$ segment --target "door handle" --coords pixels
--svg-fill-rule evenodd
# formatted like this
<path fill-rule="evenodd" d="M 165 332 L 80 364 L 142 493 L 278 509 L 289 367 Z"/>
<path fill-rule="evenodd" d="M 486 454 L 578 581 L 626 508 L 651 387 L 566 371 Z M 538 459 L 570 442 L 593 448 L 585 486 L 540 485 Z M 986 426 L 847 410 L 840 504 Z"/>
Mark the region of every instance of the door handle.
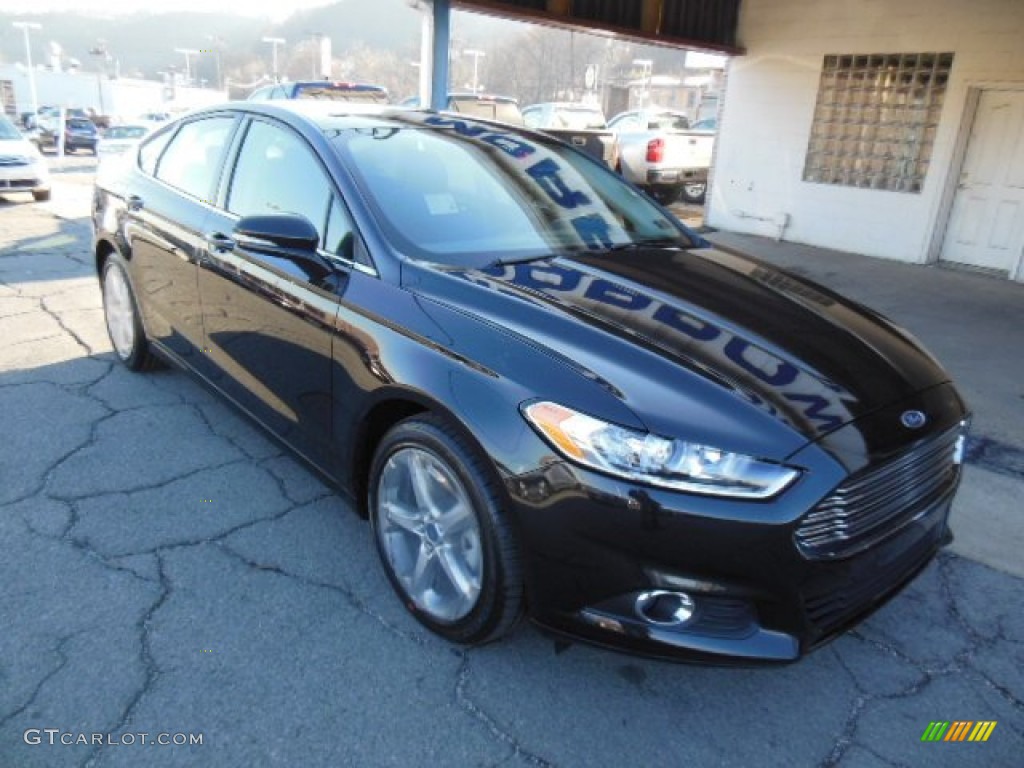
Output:
<path fill-rule="evenodd" d="M 220 232 L 214 232 L 205 234 L 205 241 L 213 252 L 224 252 L 233 251 L 236 246 L 236 241 L 230 237 Z"/>
<path fill-rule="evenodd" d="M 144 207 L 144 199 L 137 195 L 130 195 L 126 200 L 126 206 L 129 211 L 136 212 L 140 210 Z"/>

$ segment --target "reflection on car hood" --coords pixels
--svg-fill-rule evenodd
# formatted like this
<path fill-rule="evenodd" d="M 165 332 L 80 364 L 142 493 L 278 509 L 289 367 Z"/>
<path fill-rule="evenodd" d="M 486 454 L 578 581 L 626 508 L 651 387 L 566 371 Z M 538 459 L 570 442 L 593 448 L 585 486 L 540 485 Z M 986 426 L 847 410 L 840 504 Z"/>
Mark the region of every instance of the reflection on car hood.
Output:
<path fill-rule="evenodd" d="M 747 257 L 719 249 L 651 249 L 602 256 L 556 257 L 533 263 L 447 271 L 421 268 L 417 291 L 510 330 L 585 368 L 628 404 L 652 431 L 668 434 L 707 427 L 708 440 L 737 427 L 719 411 L 731 412 L 741 422 L 772 420 L 795 440 L 783 440 L 789 450 L 818 438 L 852 420 L 950 378 L 907 334 L 875 313 L 814 284 Z M 774 445 L 781 447 L 777 428 Z"/>

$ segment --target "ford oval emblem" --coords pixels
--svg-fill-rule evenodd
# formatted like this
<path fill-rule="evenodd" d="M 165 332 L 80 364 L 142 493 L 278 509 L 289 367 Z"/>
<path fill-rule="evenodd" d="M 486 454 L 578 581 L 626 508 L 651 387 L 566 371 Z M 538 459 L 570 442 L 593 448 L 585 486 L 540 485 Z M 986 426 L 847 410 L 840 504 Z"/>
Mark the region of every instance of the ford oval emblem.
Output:
<path fill-rule="evenodd" d="M 918 429 L 924 426 L 927 420 L 926 414 L 918 410 L 908 410 L 901 414 L 900 419 L 901 423 L 906 427 L 910 429 Z"/>

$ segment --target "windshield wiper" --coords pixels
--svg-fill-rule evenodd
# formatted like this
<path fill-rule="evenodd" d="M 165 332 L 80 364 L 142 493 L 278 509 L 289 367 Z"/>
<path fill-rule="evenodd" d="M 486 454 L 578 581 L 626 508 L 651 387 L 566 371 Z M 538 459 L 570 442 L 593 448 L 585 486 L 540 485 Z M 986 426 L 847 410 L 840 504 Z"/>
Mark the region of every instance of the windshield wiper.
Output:
<path fill-rule="evenodd" d="M 550 253 L 545 253 L 537 255 L 517 258 L 498 259 L 490 263 L 490 266 L 503 266 L 529 263 L 551 259 L 556 257 L 556 254 Z"/>
<path fill-rule="evenodd" d="M 655 248 L 663 248 L 667 247 L 678 248 L 682 248 L 687 247 L 676 238 L 657 238 L 647 240 L 622 243 L 615 244 L 609 247 L 602 249 L 605 252 L 612 252 L 643 249 L 648 247 Z"/>

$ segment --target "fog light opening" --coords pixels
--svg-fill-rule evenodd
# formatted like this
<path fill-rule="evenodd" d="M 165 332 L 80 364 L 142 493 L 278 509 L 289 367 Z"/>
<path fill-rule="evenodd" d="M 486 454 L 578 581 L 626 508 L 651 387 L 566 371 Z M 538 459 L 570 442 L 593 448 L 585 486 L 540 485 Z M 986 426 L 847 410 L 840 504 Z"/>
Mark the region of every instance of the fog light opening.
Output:
<path fill-rule="evenodd" d="M 651 624 L 667 627 L 680 626 L 688 622 L 693 618 L 696 607 L 695 601 L 686 593 L 660 590 L 641 592 L 637 597 L 635 604 L 635 610 L 638 616 Z"/>

